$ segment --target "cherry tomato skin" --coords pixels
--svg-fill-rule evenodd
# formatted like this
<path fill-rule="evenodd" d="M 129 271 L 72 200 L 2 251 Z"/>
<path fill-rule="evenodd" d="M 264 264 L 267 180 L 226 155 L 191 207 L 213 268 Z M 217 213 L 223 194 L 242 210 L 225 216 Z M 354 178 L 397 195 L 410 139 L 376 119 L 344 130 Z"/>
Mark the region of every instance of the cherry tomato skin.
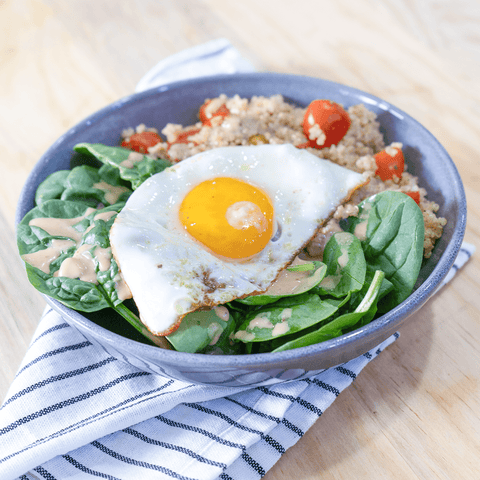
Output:
<path fill-rule="evenodd" d="M 420 192 L 418 191 L 411 191 L 409 192 L 403 192 L 405 193 L 413 199 L 417 204 L 418 206 L 420 203 Z"/>
<path fill-rule="evenodd" d="M 199 117 L 201 122 L 206 126 L 212 126 L 211 118 L 216 117 L 222 117 L 222 122 L 225 117 L 230 116 L 230 112 L 225 104 L 222 104 L 216 111 L 212 112 L 207 112 L 207 108 L 209 104 L 210 104 L 212 100 L 207 100 L 200 108 L 199 113 Z"/>
<path fill-rule="evenodd" d="M 351 124 L 351 120 L 348 114 L 342 106 L 329 100 L 318 99 L 311 102 L 305 113 L 303 123 L 303 131 L 308 140 L 310 147 L 319 149 L 326 148 L 339 143 L 347 132 Z M 311 129 L 318 127 L 326 137 L 323 142 L 317 138 L 311 138 Z"/>
<path fill-rule="evenodd" d="M 144 154 L 148 153 L 148 148 L 153 146 L 162 141 L 161 137 L 157 133 L 149 131 L 145 131 L 140 133 L 136 133 L 130 136 L 129 140 L 124 140 L 121 144 L 122 147 Z"/>
<path fill-rule="evenodd" d="M 167 147 L 167 151 L 169 151 L 172 146 L 176 144 L 187 144 L 191 142 L 190 137 L 198 133 L 201 130 L 198 128 L 195 128 L 179 133 L 174 141 L 170 142 L 168 142 Z M 169 155 L 170 160 L 171 160 L 175 162 L 179 161 L 179 159 L 172 157 Z M 193 143 L 197 145 L 196 141 L 191 143 Z"/>
<path fill-rule="evenodd" d="M 187 131 L 181 132 L 173 142 L 168 143 L 168 147 L 169 149 L 172 145 L 177 144 L 183 143 L 185 144 L 190 142 L 189 137 L 194 135 L 198 133 L 201 129 L 195 128 Z"/>
<path fill-rule="evenodd" d="M 393 179 L 394 176 L 401 177 L 404 171 L 404 156 L 402 150 L 396 147 L 397 153 L 392 156 L 385 149 L 374 155 L 374 156 L 377 167 L 375 174 L 383 181 L 389 180 Z"/>

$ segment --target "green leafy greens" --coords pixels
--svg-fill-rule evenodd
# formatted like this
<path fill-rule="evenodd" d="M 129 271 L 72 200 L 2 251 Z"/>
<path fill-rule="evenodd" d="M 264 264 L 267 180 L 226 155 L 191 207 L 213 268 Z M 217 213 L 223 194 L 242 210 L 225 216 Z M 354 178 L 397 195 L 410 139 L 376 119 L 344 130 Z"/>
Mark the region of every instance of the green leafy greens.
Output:
<path fill-rule="evenodd" d="M 74 147 L 75 151 L 92 156 L 103 163 L 112 167 L 118 170 L 120 178 L 126 181 L 130 182 L 133 190 L 137 188 L 146 180 L 151 176 L 162 171 L 172 164 L 166 160 L 162 159 L 154 159 L 146 155 L 139 161 L 131 162 L 131 157 L 132 151 L 121 147 L 114 147 L 98 144 L 81 143 Z"/>
<path fill-rule="evenodd" d="M 95 255 L 90 255 L 95 265 L 96 283 L 55 275 L 60 269 L 64 261 L 68 258 L 73 258 L 75 254 L 82 245 L 86 245 L 91 251 L 97 247 L 106 249 L 110 247 L 108 234 L 117 212 L 123 207 L 123 203 L 113 205 L 100 210 L 95 210 L 90 213 L 89 207 L 82 203 L 58 200 L 49 200 L 36 207 L 27 214 L 19 225 L 17 231 L 19 252 L 22 256 L 34 254 L 49 249 L 54 249 L 54 240 L 70 241 L 65 248 L 61 248 L 58 252 L 52 251 L 51 258 L 57 256 L 43 270 L 27 263 L 26 268 L 30 282 L 41 292 L 51 296 L 73 309 L 88 312 L 116 305 L 120 303 L 116 289 L 111 285 L 118 273 L 118 266 L 112 257 L 109 267 L 105 272 L 100 270 L 101 266 L 98 259 Z M 55 234 L 50 234 L 40 226 L 30 225 L 33 219 L 75 219 L 71 236 Z M 103 220 L 99 214 L 113 212 L 108 221 Z M 73 231 L 78 232 L 80 239 L 75 235 Z"/>
<path fill-rule="evenodd" d="M 52 199 L 56 199 L 72 201 L 85 204 L 92 207 L 96 207 L 99 205 L 109 205 L 120 202 L 125 202 L 132 192 L 121 179 L 117 169 L 109 165 L 104 165 L 99 169 L 88 165 L 76 166 L 71 170 L 64 170 L 58 171 L 49 176 L 45 181 L 41 183 L 37 190 L 35 200 L 37 205 L 41 205 L 45 202 Z"/>
<path fill-rule="evenodd" d="M 333 234 L 324 250 L 323 261 L 313 261 L 289 267 L 285 273 L 298 275 L 295 286 L 289 290 L 268 290 L 262 294 L 235 300 L 221 307 L 224 314 L 221 319 L 215 310 L 191 312 L 183 319 L 178 329 L 167 337 L 156 337 L 149 332 L 118 292 L 122 280 L 117 263 L 111 254 L 109 232 L 115 218 L 132 192 L 151 176 L 162 171 L 171 164 L 167 161 L 139 154 L 133 156 L 130 150 L 98 144 L 81 143 L 75 146 L 75 151 L 101 162 L 101 166 L 81 165 L 51 174 L 37 189 L 35 206 L 17 227 L 18 249 L 25 261 L 29 281 L 41 292 L 76 310 L 92 312 L 109 308 L 114 310 L 150 341 L 165 348 L 171 345 L 178 351 L 228 354 L 282 351 L 314 344 L 342 335 L 368 323 L 405 300 L 413 289 L 419 273 L 423 257 L 424 223 L 420 209 L 410 197 L 399 192 L 385 191 L 363 201 L 359 206 L 359 215 L 340 222 L 343 231 Z M 92 278 L 64 274 L 63 266 L 81 258 L 91 262 Z M 69 229 L 49 231 L 42 219 L 60 219 L 69 222 Z"/>
<path fill-rule="evenodd" d="M 385 273 L 385 277 L 394 287 L 382 302 L 382 312 L 390 310 L 403 301 L 409 296 L 419 275 L 423 257 L 424 225 L 422 212 L 415 202 L 407 195 L 400 192 L 386 191 L 364 200 L 359 206 L 360 210 L 358 217 L 351 217 L 342 225 L 345 230 L 354 233 L 362 239 L 362 244 L 369 267 L 374 270 L 380 269 Z"/>

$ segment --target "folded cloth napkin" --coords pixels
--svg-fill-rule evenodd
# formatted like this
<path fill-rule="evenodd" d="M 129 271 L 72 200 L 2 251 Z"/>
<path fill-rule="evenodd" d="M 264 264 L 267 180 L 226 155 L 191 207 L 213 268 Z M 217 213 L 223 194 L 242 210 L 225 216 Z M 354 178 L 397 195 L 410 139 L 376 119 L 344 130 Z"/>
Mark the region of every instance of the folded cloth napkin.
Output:
<path fill-rule="evenodd" d="M 253 65 L 247 60 L 241 56 L 237 49 L 235 49 L 227 39 L 221 38 L 182 51 L 161 61 L 142 77 L 135 89 L 136 93 L 152 88 L 176 81 L 211 75 L 220 74 L 246 73 L 255 71 Z"/>
<path fill-rule="evenodd" d="M 48 308 L 43 315 L 32 342 L 0 410 L 0 478 L 4 480 L 15 479 L 81 479 L 98 477 L 108 479 L 248 479 L 261 478 L 290 446 L 294 445 L 333 401 L 356 377 L 365 366 L 399 336 L 394 334 L 374 349 L 349 362 L 326 370 L 311 378 L 268 387 L 240 388 L 195 385 L 150 374 L 112 357 L 102 348 L 89 342 L 79 331 L 69 325 L 55 312 Z M 161 85 L 162 65 L 166 65 L 170 81 L 175 71 L 174 65 L 180 65 L 179 74 L 184 74 L 187 59 L 191 60 L 197 73 L 206 74 L 197 67 L 205 52 L 210 63 L 209 74 L 224 73 L 225 52 L 233 48 L 224 40 L 197 49 L 165 60 L 155 67 L 155 85 Z M 467 261 L 475 248 L 465 243 L 452 270 L 452 275 Z M 215 67 L 215 44 L 223 65 L 219 72 Z M 230 71 L 234 72 L 239 56 L 230 55 Z"/>
<path fill-rule="evenodd" d="M 289 447 L 295 444 L 342 390 L 348 386 L 365 366 L 397 337 L 392 336 L 380 345 L 358 358 L 338 367 L 329 369 L 310 379 L 281 384 L 267 388 L 247 388 L 198 386 L 146 373 L 112 357 L 101 348 L 91 344 L 79 331 L 69 325 L 54 311 L 48 310 L 45 314 L 0 413 L 0 478 L 7 480 L 34 468 L 20 479 L 42 478 L 55 479 L 98 477 L 112 479 L 216 479 L 248 479 L 261 478 Z"/>

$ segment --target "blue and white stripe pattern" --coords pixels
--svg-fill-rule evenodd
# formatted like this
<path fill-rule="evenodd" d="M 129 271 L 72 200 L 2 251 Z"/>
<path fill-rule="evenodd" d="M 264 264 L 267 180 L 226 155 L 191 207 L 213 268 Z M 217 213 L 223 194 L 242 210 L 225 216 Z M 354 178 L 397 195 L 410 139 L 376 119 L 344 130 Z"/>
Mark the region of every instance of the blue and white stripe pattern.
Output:
<path fill-rule="evenodd" d="M 290 446 L 294 445 L 343 390 L 350 385 L 364 367 L 399 336 L 394 334 L 380 345 L 363 355 L 342 365 L 331 368 L 311 378 L 274 386 L 244 389 L 193 385 L 147 373 L 114 358 L 102 349 L 90 343 L 79 331 L 65 323 L 57 313 L 49 309 L 43 317 L 30 347 L 0 411 L 0 478 L 4 480 L 15 479 L 86 479 L 90 478 L 121 479 L 260 479 Z M 457 271 L 473 252 L 472 246 L 465 243 L 452 271 Z"/>
<path fill-rule="evenodd" d="M 290 446 L 294 444 L 370 360 L 395 339 L 394 335 L 377 348 L 345 365 L 330 369 L 313 378 L 268 388 L 239 389 L 198 386 L 149 374 L 111 357 L 102 349 L 88 342 L 79 331 L 65 323 L 58 314 L 49 309 L 45 314 L 23 364 L 0 411 L 0 470 L 2 479 L 13 478 L 31 467 L 37 467 L 25 479 L 37 477 L 51 479 L 99 477 L 116 479 L 141 478 L 205 479 L 218 478 L 260 478 Z"/>

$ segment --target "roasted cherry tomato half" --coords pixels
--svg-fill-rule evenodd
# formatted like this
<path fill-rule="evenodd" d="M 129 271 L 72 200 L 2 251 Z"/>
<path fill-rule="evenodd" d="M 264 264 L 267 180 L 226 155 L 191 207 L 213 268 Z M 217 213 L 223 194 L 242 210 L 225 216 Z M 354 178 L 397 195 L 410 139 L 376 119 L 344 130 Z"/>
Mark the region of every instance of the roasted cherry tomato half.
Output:
<path fill-rule="evenodd" d="M 190 138 L 189 137 L 194 135 L 198 133 L 201 129 L 196 128 L 181 132 L 174 141 L 168 143 L 168 148 L 175 144 L 181 144 L 181 143 L 185 144 L 190 142 Z"/>
<path fill-rule="evenodd" d="M 148 153 L 148 148 L 154 146 L 158 143 L 163 141 L 157 133 L 149 131 L 145 131 L 140 133 L 133 133 L 128 140 L 124 140 L 121 144 L 121 146 L 135 151 L 144 154 Z"/>
<path fill-rule="evenodd" d="M 211 107 L 209 108 L 210 103 L 211 104 L 212 100 L 207 100 L 200 108 L 199 112 L 199 116 L 200 120 L 204 125 L 208 126 L 212 126 L 212 118 L 221 117 L 220 123 L 222 122 L 224 118 L 230 115 L 230 112 L 226 105 L 223 103 L 215 110 L 211 112 Z"/>
<path fill-rule="evenodd" d="M 349 116 L 342 106 L 329 100 L 318 99 L 311 102 L 306 111 L 303 122 L 303 130 L 310 147 L 319 149 L 326 148 L 339 143 L 345 135 L 350 127 L 351 121 Z"/>
<path fill-rule="evenodd" d="M 404 192 L 413 199 L 417 204 L 418 206 L 420 203 L 420 192 L 418 191 L 412 191 L 408 192 Z"/>
<path fill-rule="evenodd" d="M 394 176 L 401 177 L 404 171 L 404 156 L 401 148 L 393 147 L 387 148 L 374 155 L 375 160 L 377 167 L 377 169 L 375 173 L 382 181 L 391 180 Z"/>

